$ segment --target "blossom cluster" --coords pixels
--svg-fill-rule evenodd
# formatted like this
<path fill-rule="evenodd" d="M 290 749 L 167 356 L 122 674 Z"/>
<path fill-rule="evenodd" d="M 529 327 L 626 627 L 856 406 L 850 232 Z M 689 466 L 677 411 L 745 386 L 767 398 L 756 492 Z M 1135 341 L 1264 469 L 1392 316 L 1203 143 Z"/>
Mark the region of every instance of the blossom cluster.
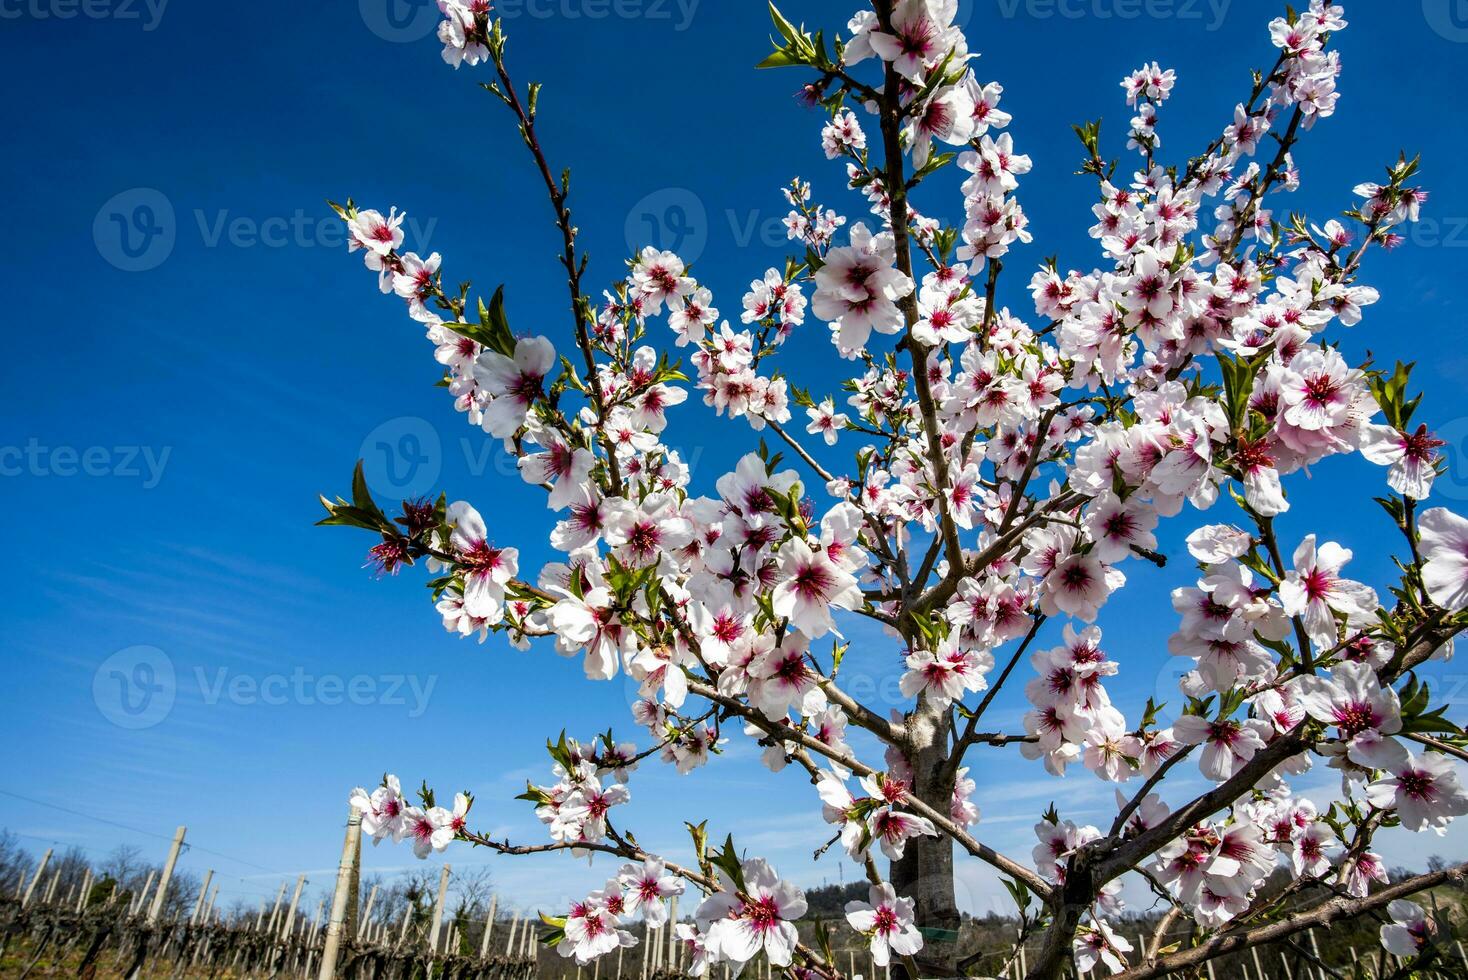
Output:
<path fill-rule="evenodd" d="M 1000 275 L 1032 234 L 1015 192 L 1033 162 L 1015 149 L 999 82 L 980 82 L 952 0 L 903 0 L 857 13 L 836 51 L 773 12 L 783 42 L 768 64 L 817 68 L 803 96 L 824 109 L 818 144 L 863 200 L 869 217 L 850 221 L 797 178 L 783 189 L 792 254 L 754 267 L 734 325 L 681 255 L 651 246 L 637 252 L 597 305 L 583 293 L 565 180 L 546 179 L 567 246 L 575 347 L 511 333 L 503 294 L 471 309 L 468 288 L 444 291 L 440 256 L 403 252 L 402 213 L 339 208 L 368 267 L 426 331 L 455 408 L 514 454 L 523 481 L 546 490 L 555 558 L 532 573 L 469 502 L 408 502 L 392 522 L 361 496 L 327 505 L 331 520 L 380 532 L 372 559 L 386 571 L 424 560 L 445 630 L 464 637 L 499 631 L 524 648 L 539 638 L 602 682 L 624 674 L 638 687 L 631 715 L 653 742 L 645 749 L 607 737 L 552 746 L 554 782 L 526 791 L 554 848 L 635 860 L 557 922 L 561 951 L 583 963 L 629 944 L 628 916 L 659 926 L 661 901 L 692 882 L 706 893 L 693 922 L 676 924 L 696 977 L 718 962 L 822 965 L 794 931 L 805 897 L 757 857 L 686 873 L 633 848 L 610 820 L 639 761 L 656 757 L 684 774 L 709 763 L 733 736 L 751 739 L 769 769 L 808 774 L 845 854 L 873 874 L 875 850 L 896 864 L 947 836 L 1048 901 L 1112 853 L 1127 853 L 1127 869 L 1108 868 L 1066 942 L 1082 970 L 1124 971 L 1133 946 L 1117 932 L 1122 872 L 1139 868 L 1201 927 L 1218 930 L 1255 909 L 1260 887 L 1276 868 L 1365 898 L 1385 874 L 1371 837 L 1382 828 L 1442 831 L 1468 808 L 1452 751 L 1464 738 L 1412 672 L 1468 625 L 1468 520 L 1441 508 L 1420 509 L 1441 466 L 1440 442 L 1414 415 L 1409 369 L 1351 365 L 1334 336 L 1364 323 L 1380 295 L 1360 278 L 1366 253 L 1395 247 L 1428 198 L 1405 158 L 1379 183 L 1360 184 L 1342 220 L 1283 219 L 1273 197 L 1300 186 L 1294 143 L 1336 109 L 1343 10 L 1322 0 L 1269 25 L 1278 59 L 1205 152 L 1181 168 L 1163 163 L 1160 107 L 1180 94 L 1178 72 L 1152 61 L 1123 79 L 1134 173 L 1102 160 L 1099 122 L 1077 127 L 1098 192 L 1090 229 L 1102 266 L 1084 272 L 1047 261 L 1030 276 L 1025 308 L 1001 300 Z M 1167 650 L 1191 661 L 1167 725 L 1152 702 L 1130 721 L 1105 688 L 1124 666 L 1103 649 L 1098 617 L 1141 561 L 1164 566 L 1162 524 L 1220 509 L 1185 538 L 1198 578 L 1170 595 L 1178 621 Z M 1058 777 L 1075 763 L 1118 788 L 1111 831 L 1045 814 L 1029 869 L 972 842 L 979 786 L 962 754 L 984 740 L 1008 744 Z M 1395 604 L 1346 572 L 1353 551 L 1319 534 L 1292 532 L 1287 560 L 1275 519 L 1305 520 L 1286 480 L 1354 453 L 1385 469 L 1386 511 L 1408 544 Z M 700 490 L 666 435 L 691 386 L 709 408 L 791 448 L 803 470 L 762 446 Z M 411 807 L 392 780 L 352 796 L 373 839 L 411 839 L 421 855 L 463 839 L 470 798 Z M 842 690 L 846 622 L 870 619 L 894 641 L 902 709 L 883 716 Z M 490 4 L 440 0 L 449 64 L 496 63 L 499 93 L 537 154 L 532 115 L 513 97 Z M 846 913 L 880 965 L 924 950 L 912 900 L 881 881 Z M 855 368 L 836 393 L 809 392 L 775 366 L 787 341 L 812 318 L 827 324 L 836 353 Z M 1024 732 L 987 737 L 976 727 L 993 693 L 1026 662 Z M 1156 783 L 1184 761 L 1224 795 L 1201 815 L 1168 804 Z M 959 172 L 954 225 L 916 211 L 907 193 L 950 168 Z M 1321 760 L 1341 776 L 1342 801 L 1322 809 L 1292 786 Z M 1427 920 L 1394 904 L 1388 946 L 1421 950 Z M 940 780 L 916 762 L 923 730 L 946 752 Z M 879 766 L 860 761 L 853 726 L 884 744 Z M 825 455 L 842 440 L 858 443 L 852 469 L 830 467 Z M 1048 622 L 1060 639 L 1031 648 Z"/>

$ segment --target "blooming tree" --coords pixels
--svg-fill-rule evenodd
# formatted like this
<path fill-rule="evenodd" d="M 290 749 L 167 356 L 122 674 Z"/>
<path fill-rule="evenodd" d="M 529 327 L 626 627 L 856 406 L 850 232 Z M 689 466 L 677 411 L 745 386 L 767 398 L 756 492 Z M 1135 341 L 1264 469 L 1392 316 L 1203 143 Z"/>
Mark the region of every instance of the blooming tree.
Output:
<path fill-rule="evenodd" d="M 501 633 L 519 647 L 542 637 L 602 682 L 624 673 L 640 686 L 631 715 L 649 742 L 552 740 L 552 781 L 526 792 L 550 840 L 515 844 L 470 829 L 471 798 L 406 800 L 396 778 L 352 796 L 373 838 L 410 839 L 421 856 L 460 840 L 505 853 L 609 854 L 624 862 L 601 890 L 546 920 L 546 941 L 582 963 L 633 943 L 629 921 L 665 926 L 664 898 L 691 890 L 703 896 L 691 923 L 675 924 L 693 975 L 759 956 L 806 978 L 842 976 L 828 944 L 805 945 L 793 924 L 807 909 L 800 891 L 720 829 L 693 823 L 690 861 L 646 853 L 624 823 L 634 770 L 654 757 L 684 773 L 712 764 L 727 740 L 756 739 L 770 769 L 803 772 L 834 836 L 872 885 L 846 912 L 877 960 L 915 977 L 959 974 L 954 854 L 989 864 L 1009 882 L 1025 937 L 1042 937 L 1029 977 L 1058 978 L 1067 961 L 1131 978 L 1159 976 L 1346 916 L 1390 907 L 1384 942 L 1396 954 L 1429 956 L 1430 920 L 1404 897 L 1465 873 L 1462 865 L 1389 886 L 1372 839 L 1385 828 L 1440 832 L 1468 806 L 1458 773 L 1466 739 L 1416 669 L 1447 655 L 1468 621 L 1468 519 L 1424 504 L 1440 462 L 1405 367 L 1352 366 L 1331 341 L 1379 298 L 1361 279 L 1364 259 L 1391 248 L 1425 202 L 1414 161 L 1400 159 L 1341 216 L 1318 224 L 1277 204 L 1300 185 L 1292 148 L 1336 109 L 1342 9 L 1319 0 L 1268 25 L 1275 55 L 1214 141 L 1194 157 L 1164 162 L 1159 120 L 1178 78 L 1154 62 L 1121 81 L 1132 118 L 1124 163 L 1104 159 L 1099 122 L 1075 127 L 1097 195 L 1090 231 L 1102 254 L 1089 272 L 1039 262 L 1024 310 L 1000 302 L 1003 274 L 1032 241 L 1019 186 L 1032 165 L 1008 133 L 1002 86 L 978 74 L 951 0 L 873 0 L 837 37 L 795 26 L 771 8 L 779 38 L 762 67 L 804 69 L 806 101 L 824 109 L 820 143 L 867 205 L 859 220 L 819 202 L 800 178 L 785 187 L 792 254 L 756 274 L 731 319 L 679 255 L 648 246 L 596 301 L 568 204 L 571 178 L 548 163 L 537 132 L 537 86 L 511 80 L 503 28 L 488 0 L 440 0 L 444 61 L 489 72 L 484 87 L 508 108 L 544 182 L 563 241 L 570 330 L 555 338 L 514 334 L 500 289 L 487 303 L 446 285 L 440 257 L 403 252 L 402 214 L 335 205 L 379 285 L 425 327 L 456 409 L 513 453 L 523 479 L 546 490 L 558 560 L 532 571 L 471 503 L 410 499 L 390 518 L 371 497 L 359 466 L 351 499 L 324 500 L 330 523 L 379 533 L 369 558 L 384 573 L 423 562 L 444 628 L 464 637 Z M 1106 692 L 1120 670 L 1094 621 L 1136 562 L 1196 561 L 1197 584 L 1172 592 L 1170 652 L 1192 659 L 1168 726 L 1155 703 L 1128 718 Z M 1328 457 L 1358 452 L 1385 469 L 1381 501 L 1401 576 L 1386 596 L 1351 577 L 1351 550 L 1313 535 L 1281 541 L 1274 520 L 1291 507 L 1289 480 Z M 1053 808 L 1039 817 L 1028 861 L 984 843 L 972 753 L 1011 743 L 1057 778 L 1076 768 L 1117 786 L 1110 826 L 1081 826 Z M 709 486 L 698 486 L 662 433 L 691 388 L 760 445 Z M 876 621 L 898 649 L 902 710 L 881 712 L 843 689 L 842 663 L 873 651 L 848 648 L 837 628 L 853 616 Z M 1183 946 L 1136 948 L 1113 928 L 1128 874 L 1200 929 Z M 830 392 L 801 391 L 776 368 L 784 341 L 823 322 L 850 375 Z M 1020 732 L 986 732 L 985 713 L 1003 686 L 1022 682 L 1031 707 Z M 1339 771 L 1341 800 L 1312 803 L 1291 785 L 1320 764 Z M 952 221 L 914 210 L 915 188 L 957 185 Z M 1162 521 L 1184 522 L 1187 556 L 1158 552 Z M 1199 795 L 1175 793 L 1164 778 L 1194 768 L 1210 787 Z M 810 445 L 852 447 L 850 468 L 827 469 Z M 1260 887 L 1281 866 L 1303 909 Z M 859 758 L 847 729 L 885 751 Z M 1045 623 L 1064 627 L 1054 646 L 1037 640 Z M 785 443 L 793 460 L 769 454 L 764 439 Z"/>

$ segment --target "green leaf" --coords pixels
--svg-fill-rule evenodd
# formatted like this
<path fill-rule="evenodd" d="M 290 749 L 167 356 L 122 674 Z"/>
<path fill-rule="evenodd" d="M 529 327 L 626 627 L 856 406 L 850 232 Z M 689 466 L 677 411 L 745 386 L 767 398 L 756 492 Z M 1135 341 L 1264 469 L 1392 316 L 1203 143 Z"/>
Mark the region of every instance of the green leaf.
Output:
<path fill-rule="evenodd" d="M 804 63 L 784 49 L 780 49 L 773 52 L 754 67 L 759 69 L 800 66 Z"/>
<path fill-rule="evenodd" d="M 768 7 L 771 18 L 776 28 L 785 39 L 792 44 L 798 42 L 801 37 L 801 33 L 785 18 L 774 4 L 770 2 Z"/>

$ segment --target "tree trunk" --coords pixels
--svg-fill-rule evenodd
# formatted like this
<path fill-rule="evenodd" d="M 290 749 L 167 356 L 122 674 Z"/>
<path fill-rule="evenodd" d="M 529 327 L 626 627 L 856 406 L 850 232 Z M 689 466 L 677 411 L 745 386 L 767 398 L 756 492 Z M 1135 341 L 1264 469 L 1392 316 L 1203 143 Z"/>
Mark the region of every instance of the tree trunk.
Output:
<path fill-rule="evenodd" d="M 923 934 L 924 947 L 915 958 L 922 978 L 949 978 L 958 976 L 958 936 L 961 920 L 955 901 L 953 842 L 945 836 L 923 837 L 908 840 L 902 860 L 891 862 L 890 879 L 898 895 L 914 899 L 916 923 Z M 910 737 L 908 755 L 914 776 L 913 795 L 942 814 L 950 810 L 954 781 L 948 770 L 948 714 L 922 702 L 909 720 Z M 908 978 L 906 967 L 894 962 L 892 976 Z"/>

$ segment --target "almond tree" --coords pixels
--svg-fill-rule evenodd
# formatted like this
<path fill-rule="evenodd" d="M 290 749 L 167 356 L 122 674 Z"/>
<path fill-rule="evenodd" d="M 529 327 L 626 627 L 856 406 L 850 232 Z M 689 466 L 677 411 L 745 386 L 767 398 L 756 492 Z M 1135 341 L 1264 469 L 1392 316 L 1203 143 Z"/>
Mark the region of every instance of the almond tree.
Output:
<path fill-rule="evenodd" d="M 1216 140 L 1191 159 L 1164 157 L 1158 125 L 1177 76 L 1153 62 L 1121 82 L 1132 119 L 1123 162 L 1105 158 L 1100 123 L 1077 125 L 1102 264 L 1087 273 L 1044 261 L 1027 281 L 1031 314 L 1004 273 L 1031 243 L 1019 187 L 1031 164 L 1007 135 L 1001 85 L 977 76 L 951 0 L 874 0 L 837 34 L 796 27 L 772 7 L 777 46 L 761 66 L 805 71 L 804 98 L 825 111 L 821 143 L 870 212 L 850 221 L 798 178 L 785 188 L 792 253 L 756 273 L 736 319 L 721 316 L 710 288 L 676 253 L 645 247 L 597 302 L 570 209 L 571 177 L 549 163 L 536 128 L 540 86 L 511 79 L 505 32 L 489 1 L 440 0 L 445 61 L 489 73 L 483 87 L 507 109 L 538 168 L 562 237 L 570 328 L 554 339 L 513 333 L 502 287 L 486 302 L 445 284 L 440 258 L 402 251 L 401 213 L 335 206 L 368 266 L 426 329 L 455 408 L 514 453 L 522 478 L 547 490 L 558 560 L 532 574 L 470 503 L 411 499 L 389 518 L 357 472 L 351 499 L 324 500 L 330 523 L 378 532 L 370 560 L 386 573 L 423 562 L 446 630 L 579 656 L 593 681 L 628 673 L 641 687 L 632 715 L 651 742 L 551 740 L 554 781 L 523 794 L 548 828 L 548 843 L 498 841 L 469 828 L 470 797 L 442 806 L 426 786 L 411 804 L 395 778 L 354 794 L 369 835 L 411 840 L 420 857 L 460 840 L 510 855 L 564 851 L 621 858 L 604 889 L 546 920 L 545 940 L 582 963 L 631 943 L 630 916 L 664 926 L 663 899 L 691 888 L 703 897 L 692 922 L 676 925 L 692 975 L 759 956 L 802 976 L 842 976 L 828 943 L 803 944 L 793 926 L 806 901 L 764 861 L 740 852 L 732 828 L 693 822 L 691 860 L 646 854 L 622 820 L 632 771 L 655 757 L 685 773 L 712 762 L 729 739 L 757 739 L 769 768 L 805 774 L 841 847 L 871 881 L 871 898 L 847 909 L 878 961 L 911 976 L 955 976 L 975 964 L 959 955 L 954 856 L 986 862 L 1008 881 L 1025 940 L 1040 938 L 1030 978 L 1056 978 L 1074 964 L 1139 979 L 1187 970 L 1217 956 L 1391 905 L 1388 947 L 1431 961 L 1431 919 L 1404 898 L 1465 873 L 1463 864 L 1390 885 L 1372 840 L 1383 830 L 1439 831 L 1468 808 L 1457 770 L 1466 739 L 1416 669 L 1447 654 L 1468 620 L 1468 520 L 1421 505 L 1441 464 L 1405 367 L 1351 366 L 1331 341 L 1379 298 L 1361 279 L 1364 260 L 1395 245 L 1426 200 L 1414 161 L 1399 159 L 1340 216 L 1318 224 L 1277 204 L 1300 183 L 1292 148 L 1335 109 L 1343 10 L 1319 0 L 1268 25 L 1275 53 Z M 1105 680 L 1121 671 L 1093 623 L 1133 562 L 1196 561 L 1198 584 L 1173 592 L 1170 650 L 1197 662 L 1181 682 L 1171 727 L 1153 702 L 1129 718 L 1108 698 Z M 1358 452 L 1387 468 L 1381 505 L 1401 576 L 1386 596 L 1349 577 L 1350 550 L 1314 535 L 1282 541 L 1274 520 L 1292 506 L 1286 484 L 1328 457 Z M 1053 808 L 1039 817 L 1033 855 L 1005 855 L 984 842 L 973 754 L 1010 744 L 1057 777 L 1075 765 L 1118 787 L 1110 826 L 1080 826 Z M 691 386 L 722 416 L 757 433 L 736 469 L 701 487 L 661 434 Z M 849 647 L 836 628 L 860 616 L 877 622 L 900 652 L 900 713 L 861 703 L 843 687 L 843 663 L 883 664 L 883 651 Z M 825 392 L 798 389 L 776 367 L 784 340 L 824 321 L 847 377 Z M 1169 912 L 1146 950 L 1112 929 L 1126 876 L 1150 890 Z M 991 732 L 985 714 L 1006 684 L 1022 684 L 1032 707 L 1020 732 Z M 1317 764 L 1340 770 L 1344 798 L 1315 804 L 1290 784 Z M 958 184 L 962 220 L 919 214 L 913 192 Z M 1186 521 L 1187 556 L 1161 554 L 1155 532 L 1162 520 Z M 1197 767 L 1213 787 L 1194 797 L 1164 784 L 1177 767 Z M 855 444 L 849 469 L 829 469 L 816 442 Z M 1282 864 L 1292 883 L 1265 899 L 1260 885 Z M 1163 931 L 1188 921 L 1193 938 L 1168 946 Z M 847 729 L 884 752 L 860 758 Z"/>

